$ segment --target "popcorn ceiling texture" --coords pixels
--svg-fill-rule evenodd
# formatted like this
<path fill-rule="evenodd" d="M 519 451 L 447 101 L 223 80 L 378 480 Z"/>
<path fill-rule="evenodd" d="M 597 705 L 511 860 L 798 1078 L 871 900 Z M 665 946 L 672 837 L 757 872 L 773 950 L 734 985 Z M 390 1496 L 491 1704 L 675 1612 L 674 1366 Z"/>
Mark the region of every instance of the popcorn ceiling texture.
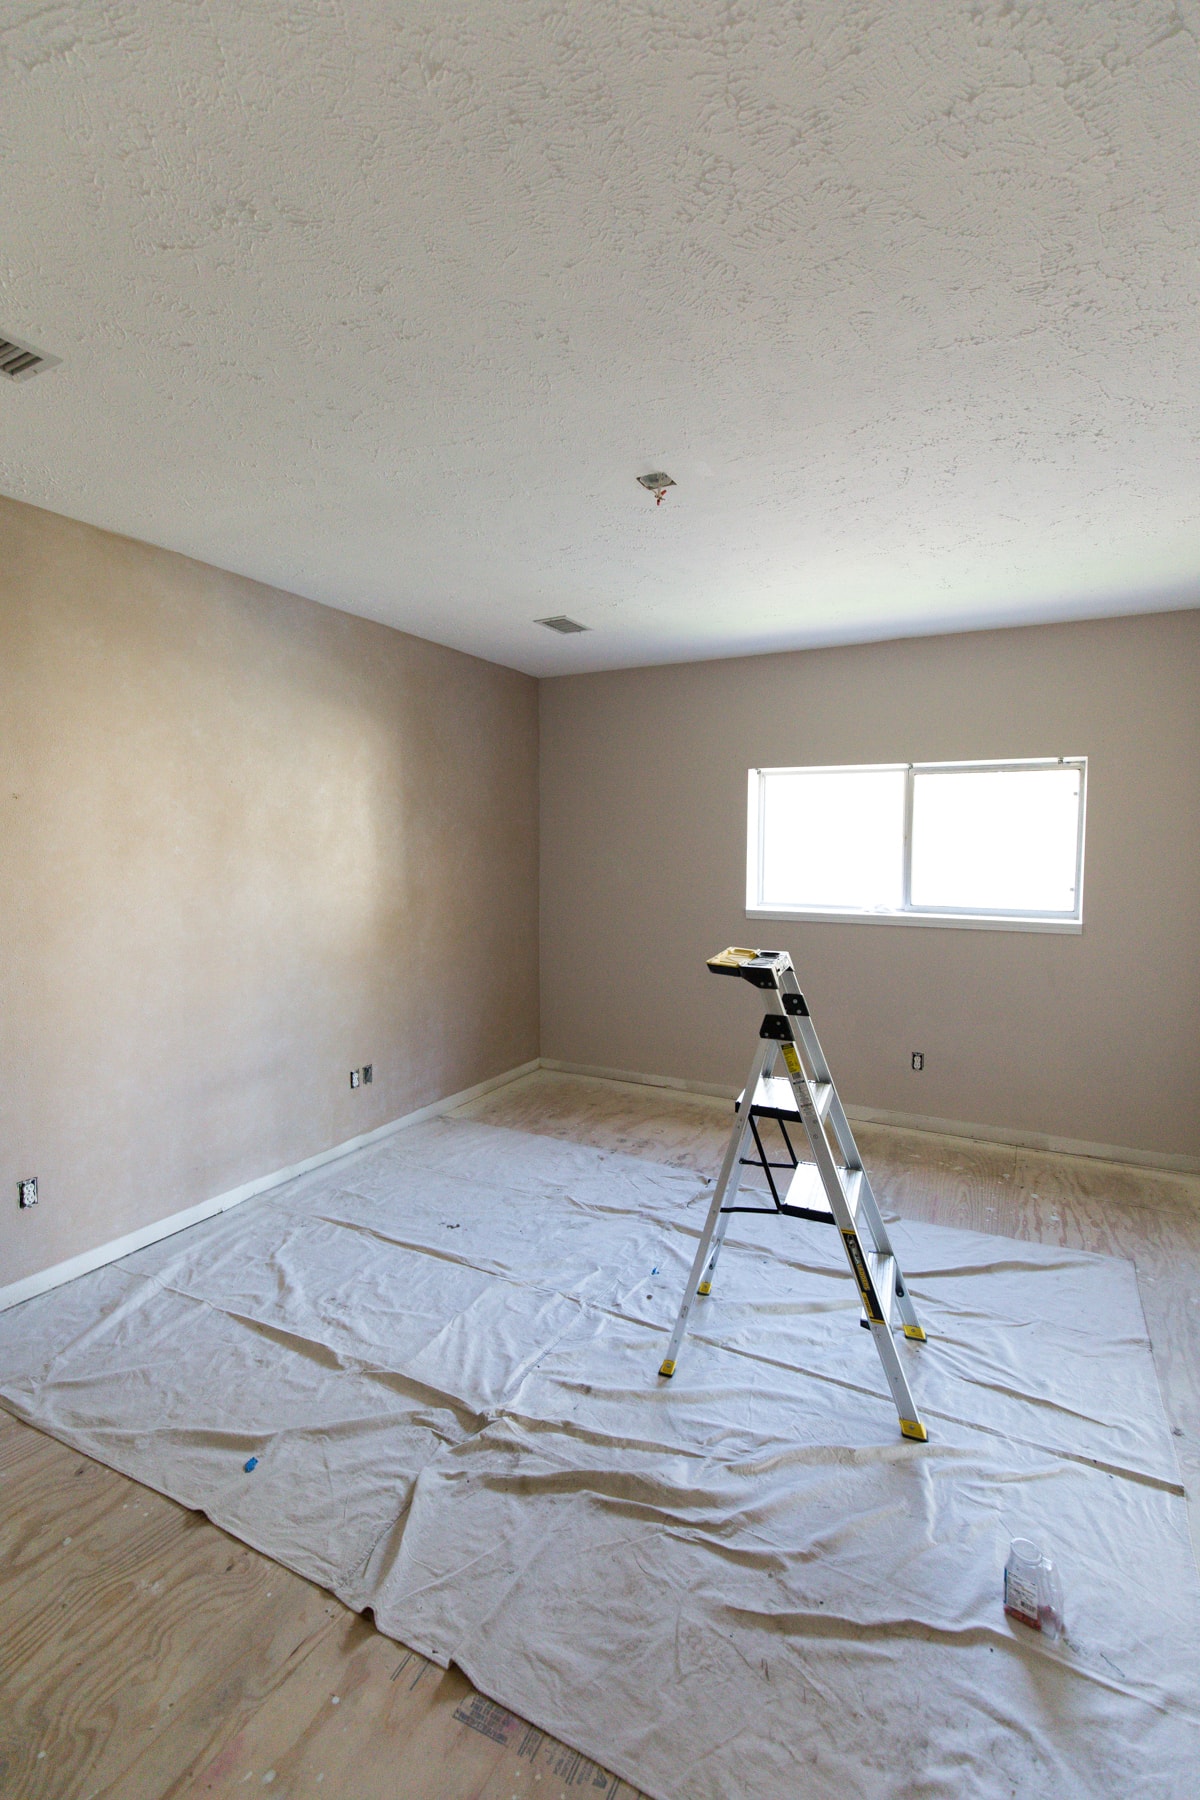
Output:
<path fill-rule="evenodd" d="M 538 674 L 982 624 L 1195 604 L 1200 597 L 1200 355 L 1195 278 L 1200 211 L 1198 0 L 946 4 L 677 0 L 459 0 L 413 9 L 366 0 L 74 4 L 0 0 L 0 150 L 6 173 L 0 328 L 64 357 L 60 370 L 0 392 L 0 490 Z M 662 466 L 680 483 L 657 509 L 633 477 Z M 583 619 L 591 634 L 560 640 L 531 622 L 554 611 Z"/>

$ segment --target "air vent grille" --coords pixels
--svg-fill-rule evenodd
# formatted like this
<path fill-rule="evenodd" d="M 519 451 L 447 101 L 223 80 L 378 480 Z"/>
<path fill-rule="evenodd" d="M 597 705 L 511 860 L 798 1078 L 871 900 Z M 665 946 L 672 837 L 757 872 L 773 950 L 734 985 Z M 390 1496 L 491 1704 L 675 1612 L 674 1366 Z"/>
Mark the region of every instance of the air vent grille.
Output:
<path fill-rule="evenodd" d="M 12 381 L 24 380 L 60 364 L 61 358 L 43 353 L 31 346 L 0 335 L 0 373 Z"/>
<path fill-rule="evenodd" d="M 570 634 L 584 632 L 590 628 L 571 619 L 564 615 L 560 615 L 537 619 L 535 622 L 562 634 Z"/>

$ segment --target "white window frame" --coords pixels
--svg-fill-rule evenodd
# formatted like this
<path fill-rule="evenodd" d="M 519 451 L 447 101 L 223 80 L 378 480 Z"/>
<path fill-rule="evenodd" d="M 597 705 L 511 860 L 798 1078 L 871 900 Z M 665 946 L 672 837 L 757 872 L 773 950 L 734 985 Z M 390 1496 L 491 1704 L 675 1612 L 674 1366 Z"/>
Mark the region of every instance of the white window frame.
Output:
<path fill-rule="evenodd" d="M 747 837 L 747 918 L 900 925 L 1081 934 L 1082 919 L 1087 773 L 1087 757 L 1062 756 L 1013 760 L 861 765 L 827 765 L 749 769 L 748 776 Z M 1075 906 L 1071 913 L 1017 912 L 919 908 L 911 902 L 911 842 L 915 775 L 925 772 L 959 773 L 1024 771 L 1064 767 L 1077 768 L 1081 777 L 1076 850 Z M 901 909 L 875 909 L 792 907 L 762 902 L 764 845 L 765 775 L 793 773 L 877 773 L 902 771 L 906 774 L 903 849 L 903 900 Z"/>

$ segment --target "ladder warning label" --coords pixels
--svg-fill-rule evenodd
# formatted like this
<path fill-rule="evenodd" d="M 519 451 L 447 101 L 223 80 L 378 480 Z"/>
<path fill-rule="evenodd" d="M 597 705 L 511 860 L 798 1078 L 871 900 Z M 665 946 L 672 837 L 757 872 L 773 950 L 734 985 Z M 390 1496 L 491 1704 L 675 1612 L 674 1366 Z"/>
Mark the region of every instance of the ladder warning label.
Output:
<path fill-rule="evenodd" d="M 863 1256 L 860 1242 L 856 1233 L 852 1231 L 842 1231 L 849 1261 L 862 1295 L 864 1305 L 872 1322 L 883 1323 L 884 1321 Z"/>

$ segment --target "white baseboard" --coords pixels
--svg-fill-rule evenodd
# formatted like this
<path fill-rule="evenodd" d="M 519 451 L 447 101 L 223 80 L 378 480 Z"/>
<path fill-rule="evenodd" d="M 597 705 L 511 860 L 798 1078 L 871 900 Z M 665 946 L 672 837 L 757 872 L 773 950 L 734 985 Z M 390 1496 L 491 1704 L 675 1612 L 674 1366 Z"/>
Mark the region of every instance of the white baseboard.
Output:
<path fill-rule="evenodd" d="M 664 1089 L 711 1103 L 732 1101 L 738 1090 L 732 1087 L 539 1057 L 284 1168 L 273 1172 L 0 1288 L 0 1312 L 210 1217 L 422 1121 L 450 1111 L 541 1068 L 595 1080 Z M 846 1111 L 851 1120 L 978 1141 L 996 1143 L 1189 1174 L 1200 1173 L 1200 1158 L 918 1115 L 847 1104 Z"/>
<path fill-rule="evenodd" d="M 540 1058 L 540 1067 L 545 1070 L 610 1082 L 632 1084 L 668 1089 L 675 1092 L 727 1101 L 732 1101 L 740 1090 L 729 1085 L 699 1083 L 683 1079 L 574 1063 L 554 1059 Z"/>
<path fill-rule="evenodd" d="M 1121 1164 L 1161 1169 L 1184 1174 L 1200 1173 L 1200 1158 L 1176 1153 L 1153 1151 L 981 1124 L 887 1111 L 875 1108 L 846 1104 L 845 1112 L 852 1121 L 879 1124 L 969 1140 L 1004 1144 L 1051 1153 L 1077 1155 Z M 668 1089 L 698 1096 L 732 1100 L 739 1090 L 735 1087 L 693 1082 L 682 1079 L 542 1058 L 539 1065 L 544 1069 L 594 1079 Z"/>
<path fill-rule="evenodd" d="M 929 1132 L 971 1140 L 1004 1144 L 1051 1153 L 1075 1155 L 1133 1166 L 1156 1168 L 1179 1173 L 1200 1173 L 1200 1158 L 1180 1153 L 1160 1152 L 1007 1128 L 898 1113 L 872 1108 L 846 1105 L 846 1114 L 853 1120 Z"/>
<path fill-rule="evenodd" d="M 536 1070 L 540 1066 L 537 1058 L 515 1068 L 425 1106 L 363 1134 L 347 1140 L 285 1168 L 270 1173 L 47 1268 L 0 1289 L 0 1312 L 45 1292 L 279 1186 L 292 1179 L 384 1139 L 409 1126 L 441 1114 Z"/>

